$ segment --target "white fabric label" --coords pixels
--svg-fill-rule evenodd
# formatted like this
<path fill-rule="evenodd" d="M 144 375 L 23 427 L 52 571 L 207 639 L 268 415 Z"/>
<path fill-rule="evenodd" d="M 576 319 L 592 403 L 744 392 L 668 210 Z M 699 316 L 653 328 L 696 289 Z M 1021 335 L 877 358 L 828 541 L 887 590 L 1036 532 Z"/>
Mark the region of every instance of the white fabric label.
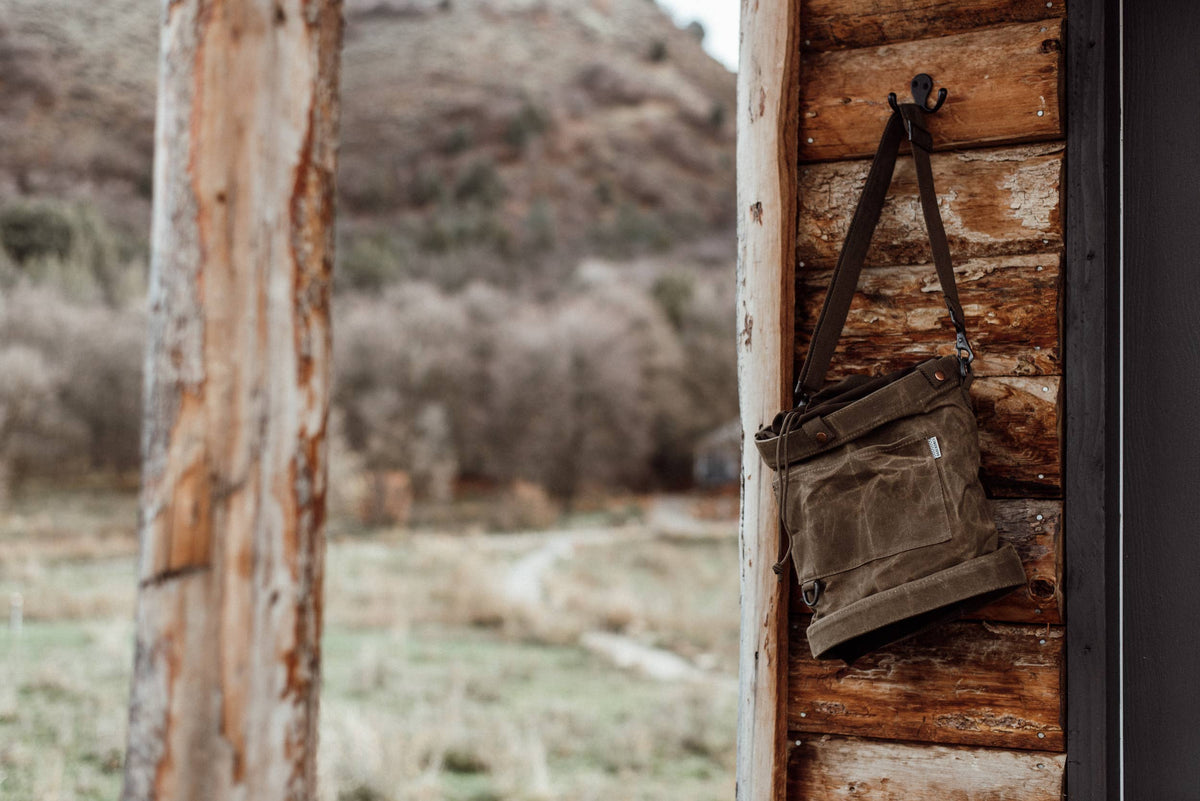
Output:
<path fill-rule="evenodd" d="M 934 459 L 938 459 L 942 457 L 942 453 L 936 436 L 932 436 L 927 439 L 930 451 Z"/>

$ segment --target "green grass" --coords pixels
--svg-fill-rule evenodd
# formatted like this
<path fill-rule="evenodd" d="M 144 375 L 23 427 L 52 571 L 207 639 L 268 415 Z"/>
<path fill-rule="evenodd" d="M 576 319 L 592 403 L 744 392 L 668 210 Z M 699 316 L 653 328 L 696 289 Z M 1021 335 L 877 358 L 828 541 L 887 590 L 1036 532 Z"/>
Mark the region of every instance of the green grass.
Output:
<path fill-rule="evenodd" d="M 697 690 L 640 679 L 611 667 L 575 647 L 504 641 L 497 633 L 448 628 L 399 635 L 373 630 L 333 630 L 325 635 L 320 759 L 323 797 L 408 798 L 414 794 L 453 801 L 536 798 L 723 799 L 729 796 L 732 752 L 733 698 L 715 699 Z M 129 623 L 27 623 L 19 639 L 0 633 L 0 799 L 113 799 L 119 794 L 131 655 Z M 549 780 L 539 793 L 535 783 L 539 773 Z"/>
<path fill-rule="evenodd" d="M 733 698 L 713 699 L 691 687 L 662 685 L 618 671 L 575 647 L 503 641 L 497 633 L 450 629 L 390 636 L 368 631 L 330 632 L 325 639 L 325 687 L 322 724 L 323 772 L 344 788 L 369 787 L 388 798 L 388 787 L 417 787 L 424 780 L 436 783 L 440 799 L 539 797 L 536 775 L 549 777 L 544 798 L 704 799 L 729 797 L 734 715 Z M 338 759 L 356 749 L 355 765 Z M 428 773 L 439 760 L 442 767 L 431 780 Z"/>
<path fill-rule="evenodd" d="M 736 546 L 733 540 L 620 542 L 579 547 L 574 558 L 552 570 L 548 591 L 557 608 L 523 612 L 507 607 L 495 588 L 508 566 L 538 540 L 380 532 L 332 541 L 328 553 L 319 758 L 319 798 L 323 801 L 527 801 L 559 799 L 652 801 L 726 799 L 732 794 L 736 714 L 734 694 L 707 686 L 657 682 L 614 667 L 575 644 L 579 632 L 611 624 L 644 641 L 669 645 L 687 656 L 715 653 L 714 665 L 725 671 L 736 647 Z M 0 514 L 0 801 L 111 799 L 119 796 L 132 654 L 134 566 L 131 498 L 79 491 L 17 499 Z M 25 598 L 26 621 L 19 638 L 7 629 L 7 601 L 15 591 Z"/>
<path fill-rule="evenodd" d="M 598 627 L 639 634 L 639 638 L 658 647 L 664 647 L 732 676 L 737 671 L 738 607 L 737 541 L 731 537 L 724 539 L 658 539 L 629 543 L 616 547 L 602 545 L 578 547 L 576 557 L 553 572 L 549 584 L 550 597 L 570 611 L 577 611 L 586 619 L 579 627 Z"/>
<path fill-rule="evenodd" d="M 125 700 L 129 685 L 131 624 L 118 623 L 27 623 L 19 639 L 6 630 L 0 633 L 0 799 L 114 799 L 119 793 L 127 714 Z"/>

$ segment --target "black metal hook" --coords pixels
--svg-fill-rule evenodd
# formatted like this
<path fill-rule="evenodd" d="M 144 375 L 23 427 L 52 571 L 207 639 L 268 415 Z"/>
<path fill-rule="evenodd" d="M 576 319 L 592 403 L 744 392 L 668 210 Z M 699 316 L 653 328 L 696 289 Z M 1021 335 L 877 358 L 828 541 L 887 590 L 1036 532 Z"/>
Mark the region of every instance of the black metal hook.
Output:
<path fill-rule="evenodd" d="M 913 78 L 910 86 L 912 96 L 916 105 L 920 106 L 925 112 L 930 114 L 935 113 L 941 108 L 947 97 L 949 91 L 944 87 L 939 89 L 936 102 L 932 108 L 928 108 L 928 99 L 933 87 L 933 80 L 931 76 L 925 73 L 920 73 Z M 888 102 L 895 113 L 900 114 L 896 93 L 888 94 Z"/>

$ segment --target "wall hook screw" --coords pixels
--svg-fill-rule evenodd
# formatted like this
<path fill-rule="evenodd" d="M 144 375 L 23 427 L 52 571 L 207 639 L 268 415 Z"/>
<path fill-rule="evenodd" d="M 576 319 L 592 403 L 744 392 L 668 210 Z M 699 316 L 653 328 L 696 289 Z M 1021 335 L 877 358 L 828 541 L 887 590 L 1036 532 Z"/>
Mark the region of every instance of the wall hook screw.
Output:
<path fill-rule="evenodd" d="M 935 113 L 941 108 L 947 97 L 949 91 L 944 87 L 939 89 L 936 102 L 931 109 L 928 105 L 928 100 L 933 87 L 933 79 L 928 73 L 920 73 L 913 78 L 910 87 L 911 93 L 916 105 L 920 106 L 926 113 Z M 897 97 L 895 93 L 889 93 L 888 102 L 894 112 L 899 113 Z"/>

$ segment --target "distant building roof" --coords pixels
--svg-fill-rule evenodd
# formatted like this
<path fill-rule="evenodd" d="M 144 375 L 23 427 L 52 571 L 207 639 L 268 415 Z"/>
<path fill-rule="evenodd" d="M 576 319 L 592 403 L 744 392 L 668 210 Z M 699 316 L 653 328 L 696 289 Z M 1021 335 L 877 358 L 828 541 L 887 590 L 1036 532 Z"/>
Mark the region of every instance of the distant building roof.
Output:
<path fill-rule="evenodd" d="M 735 418 L 703 436 L 696 444 L 693 468 L 693 473 L 696 483 L 702 486 L 713 486 L 737 482 L 740 469 L 742 445 L 742 432 L 741 421 Z"/>

